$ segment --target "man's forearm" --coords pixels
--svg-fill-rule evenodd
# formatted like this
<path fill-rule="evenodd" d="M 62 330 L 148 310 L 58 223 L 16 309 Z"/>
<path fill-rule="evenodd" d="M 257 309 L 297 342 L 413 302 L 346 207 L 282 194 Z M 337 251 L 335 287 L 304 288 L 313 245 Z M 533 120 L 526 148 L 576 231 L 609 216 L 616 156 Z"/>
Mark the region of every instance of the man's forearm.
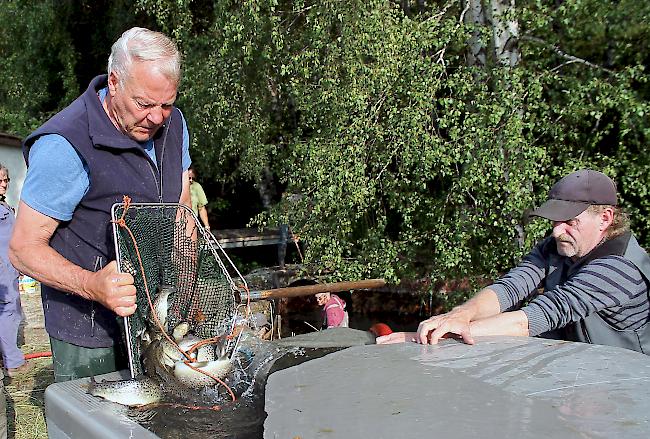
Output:
<path fill-rule="evenodd" d="M 485 288 L 478 292 L 474 297 L 463 304 L 454 308 L 447 313 L 430 317 L 419 324 L 416 339 L 419 343 L 426 344 L 435 344 L 446 334 L 450 333 L 461 335 L 464 341 L 469 344 L 474 344 L 471 332 L 470 323 L 476 320 L 479 320 L 499 314 L 500 310 L 500 306 L 498 298 L 495 292 L 489 289 Z"/>
<path fill-rule="evenodd" d="M 105 262 L 105 267 L 97 267 L 98 271 L 91 272 L 69 261 L 48 244 L 59 222 L 36 211 L 22 201 L 21 203 L 10 243 L 9 258 L 16 269 L 56 289 L 75 294 L 86 299 L 96 301 L 121 316 L 131 315 L 136 309 L 136 290 L 132 274 L 118 272 L 116 261 Z"/>
<path fill-rule="evenodd" d="M 485 288 L 480 291 L 471 299 L 447 313 L 430 317 L 419 324 L 417 334 L 415 338 L 417 342 L 424 344 L 437 344 L 439 339 L 450 333 L 460 335 L 467 344 L 474 344 L 473 335 L 476 335 L 472 329 L 472 323 L 481 320 L 498 316 L 501 310 L 499 300 L 495 292 L 489 288 Z"/>
<path fill-rule="evenodd" d="M 199 214 L 200 218 L 204 225 L 209 231 L 210 228 L 209 222 L 208 219 L 207 210 L 204 205 L 199 208 Z"/>
<path fill-rule="evenodd" d="M 454 311 L 461 311 L 467 314 L 470 321 L 479 320 L 498 315 L 501 311 L 499 301 L 495 292 L 487 288 L 485 288 L 480 291 L 472 298 L 463 304 L 455 308 Z"/>
<path fill-rule="evenodd" d="M 529 336 L 528 321 L 526 314 L 522 311 L 514 311 L 500 314 L 479 320 L 476 320 L 470 323 L 470 331 L 473 336 L 505 335 L 508 336 Z"/>
<path fill-rule="evenodd" d="M 88 278 L 92 273 L 70 262 L 48 245 L 39 245 L 21 244 L 12 246 L 10 252 L 10 259 L 12 264 L 19 271 L 47 285 L 57 289 L 78 295 L 87 299 L 91 299 L 89 293 L 84 289 Z"/>
<path fill-rule="evenodd" d="M 60 225 L 58 221 L 41 214 L 21 201 L 9 248 L 9 255 L 12 265 L 19 271 L 32 277 L 37 280 L 60 290 L 76 294 L 86 298 L 91 297 L 84 288 L 89 277 L 92 273 L 69 261 L 51 247 L 49 242 L 55 230 Z"/>
<path fill-rule="evenodd" d="M 190 188 L 189 177 L 189 173 L 186 169 L 182 174 L 182 187 L 180 196 L 179 200 L 179 204 L 182 204 L 190 208 L 192 207 L 191 200 Z"/>

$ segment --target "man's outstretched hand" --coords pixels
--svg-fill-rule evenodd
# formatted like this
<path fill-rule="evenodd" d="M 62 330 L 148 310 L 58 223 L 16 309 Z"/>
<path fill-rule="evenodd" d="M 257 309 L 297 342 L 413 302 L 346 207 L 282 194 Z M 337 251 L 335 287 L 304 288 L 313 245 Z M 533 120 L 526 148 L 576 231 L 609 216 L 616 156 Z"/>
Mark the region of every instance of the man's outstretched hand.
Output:
<path fill-rule="evenodd" d="M 376 338 L 376 344 L 392 344 L 397 343 L 412 342 L 424 344 L 437 344 L 441 338 L 455 338 L 460 339 L 468 344 L 474 344 L 474 340 L 470 331 L 470 320 L 467 313 L 461 309 L 456 309 L 447 313 L 436 316 L 433 316 L 419 324 L 417 332 L 398 332 Z"/>
<path fill-rule="evenodd" d="M 436 316 L 433 316 L 419 324 L 416 337 L 416 341 L 422 344 L 437 344 L 440 339 L 449 337 L 460 338 L 467 344 L 474 344 L 470 329 L 470 319 L 465 311 L 461 309 L 456 309 L 447 313 Z"/>

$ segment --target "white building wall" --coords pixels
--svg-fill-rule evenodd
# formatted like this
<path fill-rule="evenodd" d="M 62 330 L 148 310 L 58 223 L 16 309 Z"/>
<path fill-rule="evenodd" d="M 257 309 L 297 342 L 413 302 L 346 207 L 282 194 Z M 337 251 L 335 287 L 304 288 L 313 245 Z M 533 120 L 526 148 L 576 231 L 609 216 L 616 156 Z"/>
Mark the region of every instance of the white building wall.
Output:
<path fill-rule="evenodd" d="M 8 188 L 7 199 L 8 204 L 15 208 L 18 207 L 21 192 L 26 173 L 26 166 L 23 158 L 19 138 L 0 133 L 0 161 L 4 166 L 8 168 L 11 181 Z"/>

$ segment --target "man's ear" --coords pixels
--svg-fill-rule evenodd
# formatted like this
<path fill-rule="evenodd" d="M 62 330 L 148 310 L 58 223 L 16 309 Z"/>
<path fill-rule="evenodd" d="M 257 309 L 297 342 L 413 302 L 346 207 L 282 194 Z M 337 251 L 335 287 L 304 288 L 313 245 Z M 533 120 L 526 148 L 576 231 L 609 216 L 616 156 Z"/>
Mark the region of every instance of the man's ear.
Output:
<path fill-rule="evenodd" d="M 600 230 L 602 231 L 604 230 L 612 224 L 614 219 L 614 209 L 610 207 L 607 207 L 602 211 L 600 216 L 601 220 L 601 226 Z"/>
<path fill-rule="evenodd" d="M 119 80 L 117 76 L 114 72 L 111 72 L 108 77 L 108 90 L 111 97 L 115 95 Z"/>

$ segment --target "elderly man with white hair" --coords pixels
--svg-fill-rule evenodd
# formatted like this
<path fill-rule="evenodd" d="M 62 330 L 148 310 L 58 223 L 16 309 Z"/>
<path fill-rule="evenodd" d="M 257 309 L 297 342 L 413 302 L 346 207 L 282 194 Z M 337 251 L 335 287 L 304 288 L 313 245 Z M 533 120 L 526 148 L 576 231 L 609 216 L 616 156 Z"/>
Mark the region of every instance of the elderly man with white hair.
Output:
<path fill-rule="evenodd" d="M 113 44 L 108 63 L 108 74 L 95 77 L 83 94 L 26 138 L 23 150 L 28 169 L 11 246 L 11 260 L 19 270 L 42 282 L 42 295 L 46 324 L 52 346 L 55 381 L 63 381 L 127 368 L 127 358 L 119 317 L 131 315 L 136 310 L 136 291 L 131 274 L 117 272 L 110 222 L 110 208 L 126 194 L 135 202 L 181 202 L 189 206 L 189 136 L 183 115 L 174 105 L 181 76 L 180 54 L 174 42 L 160 33 L 141 28 L 131 28 Z"/>
<path fill-rule="evenodd" d="M 618 205 L 617 189 L 613 181 L 603 173 L 587 169 L 574 172 L 558 181 L 550 190 L 548 201 L 530 214 L 552 221 L 552 234 L 535 246 L 520 264 L 494 283 L 480 291 L 470 300 L 445 314 L 434 316 L 420 323 L 417 333 L 395 333 L 378 339 L 378 344 L 405 341 L 435 344 L 444 336 L 461 336 L 466 343 L 474 343 L 473 336 L 492 335 L 540 336 L 626 348 L 648 354 L 650 350 L 650 307 L 648 293 L 650 278 L 650 258 L 629 230 L 629 219 Z"/>

